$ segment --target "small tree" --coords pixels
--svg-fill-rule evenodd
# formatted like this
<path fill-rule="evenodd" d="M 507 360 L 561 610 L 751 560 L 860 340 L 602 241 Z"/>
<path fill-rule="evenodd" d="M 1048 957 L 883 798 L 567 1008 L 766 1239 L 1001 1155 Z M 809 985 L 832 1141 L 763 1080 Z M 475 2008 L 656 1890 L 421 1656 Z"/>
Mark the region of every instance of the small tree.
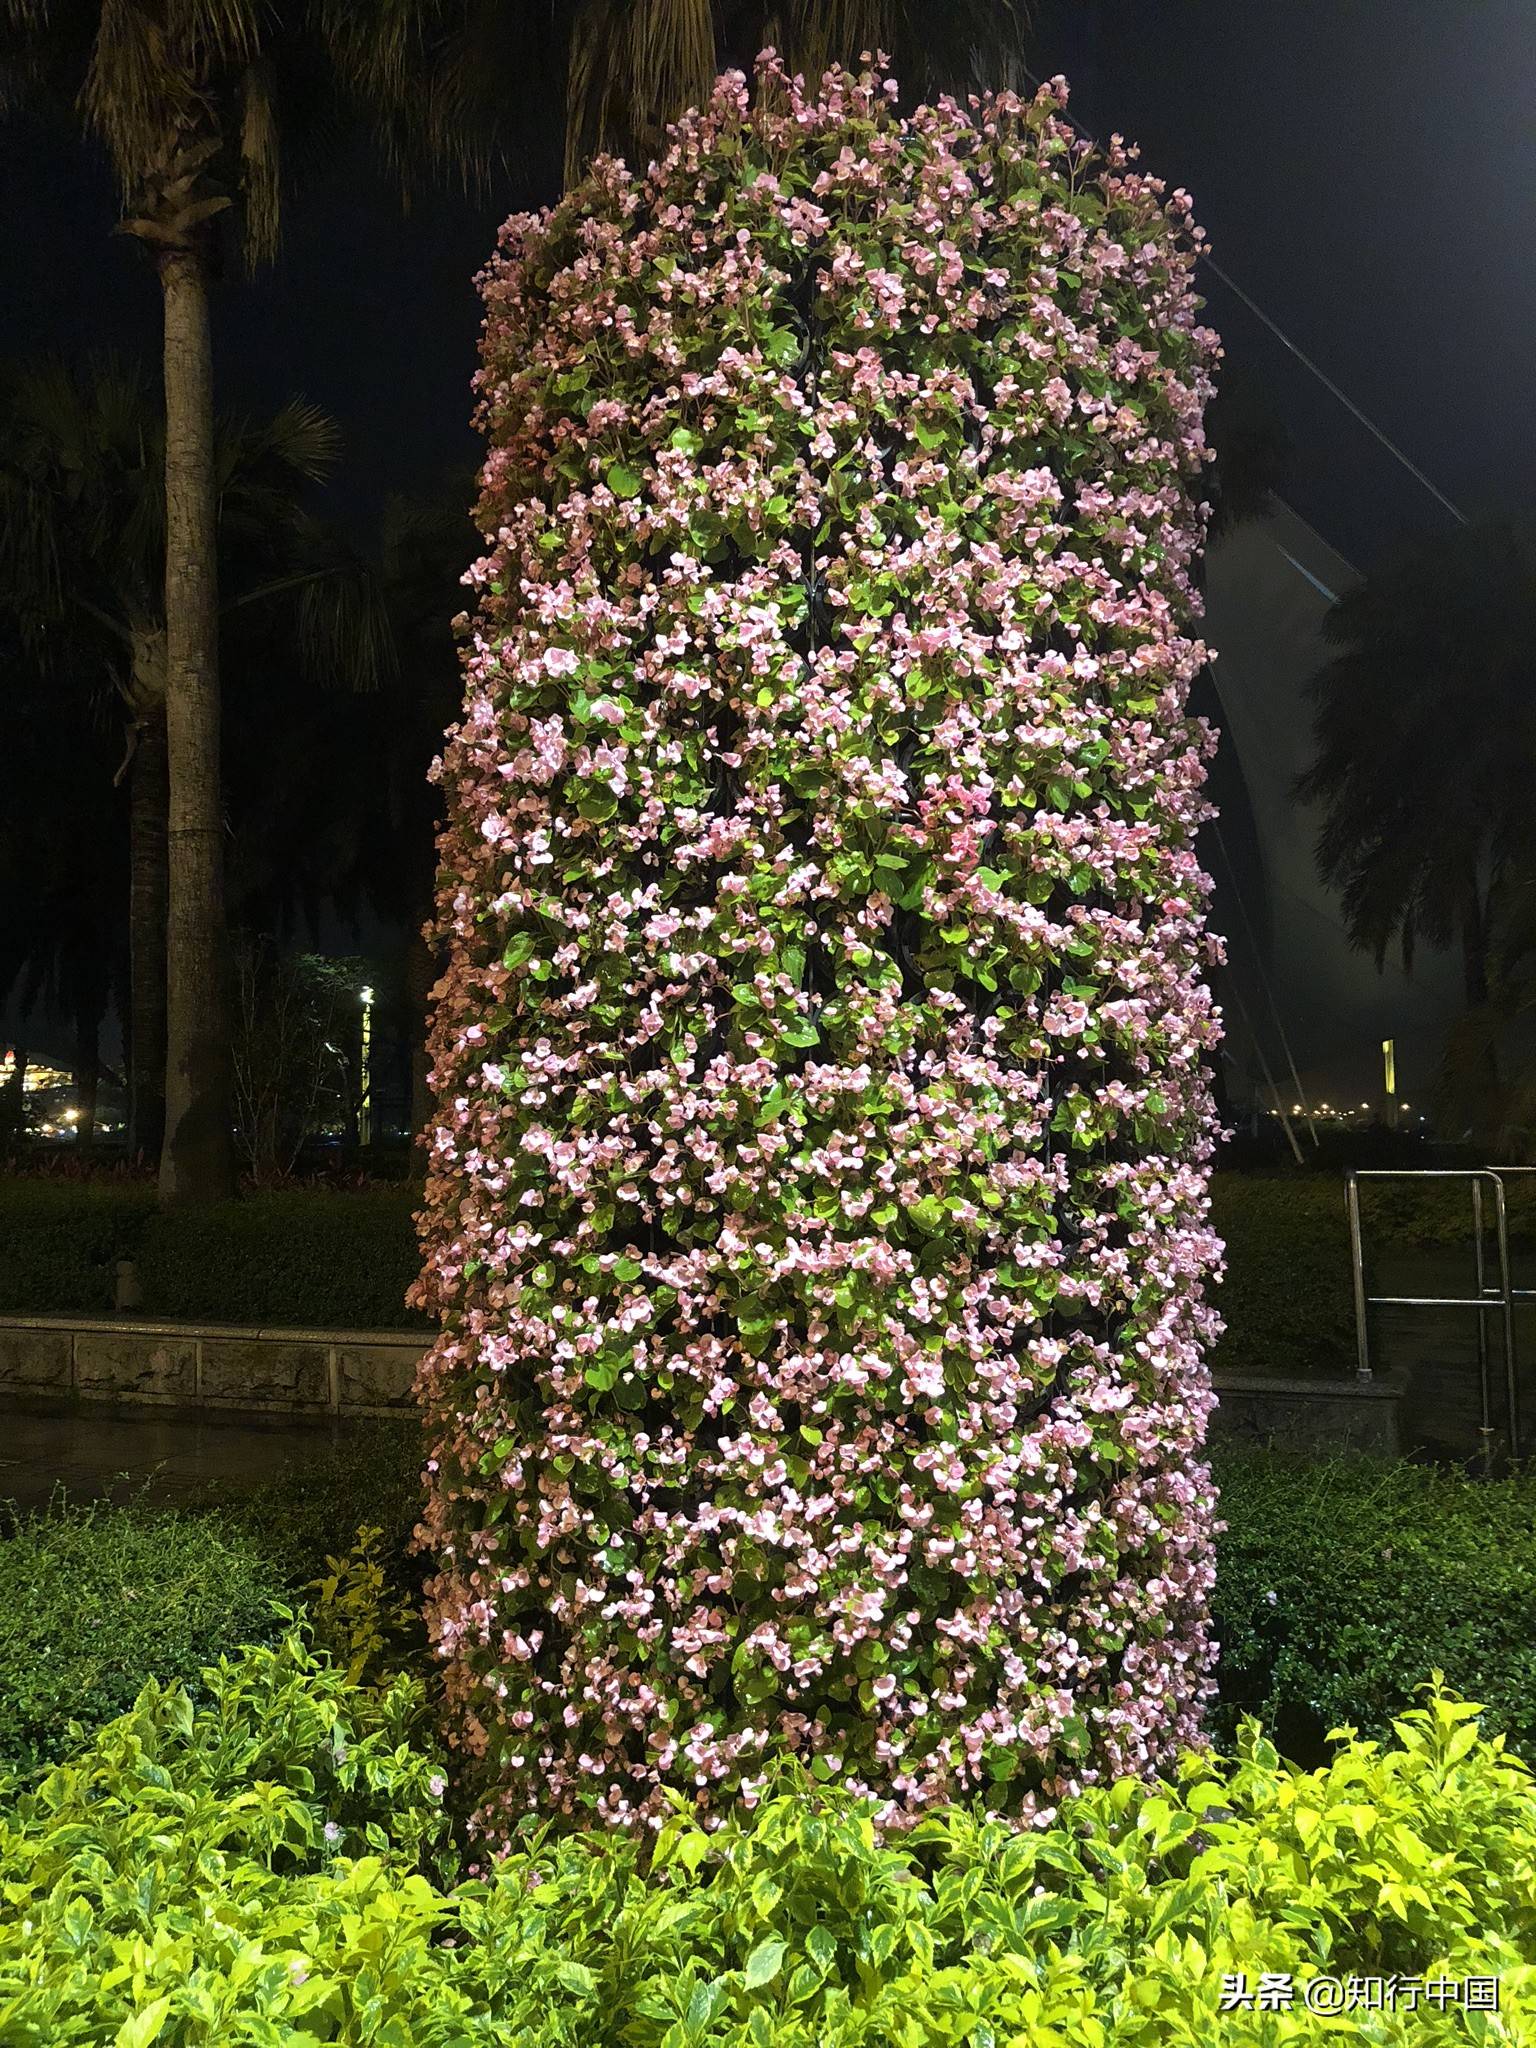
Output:
<path fill-rule="evenodd" d="M 327 1117 L 344 1119 L 352 1110 L 352 1079 L 360 977 L 356 964 L 312 955 L 286 956 L 268 938 L 245 936 L 235 946 L 236 1028 L 233 1050 L 237 1143 L 247 1170 L 258 1186 L 280 1180 L 291 1172 L 305 1141 Z"/>
<path fill-rule="evenodd" d="M 494 1843 L 525 1809 L 654 1821 L 674 1786 L 712 1806 L 756 1795 L 772 1751 L 878 1797 L 890 1825 L 957 1795 L 1030 1816 L 1092 1773 L 1154 1766 L 1195 1733 L 1207 1682 L 1210 1489 L 1204 1465 L 1209 1095 L 1201 1061 L 1215 1038 L 1194 838 L 1211 735 L 1185 709 L 1204 650 L 1187 635 L 1213 337 L 1198 326 L 1187 200 L 1076 140 L 1052 91 L 897 113 L 890 82 L 831 73 L 808 95 L 765 58 L 755 98 L 730 74 L 643 179 L 607 159 L 550 215 L 511 221 L 485 285 L 483 559 L 463 718 L 446 752 L 439 930 L 449 955 L 433 1025 L 436 1098 L 419 1299 L 444 1319 L 420 1384 L 434 1446 L 424 1539 L 437 1554 L 430 1606 L 463 1748 L 482 1760 L 479 1825 Z"/>

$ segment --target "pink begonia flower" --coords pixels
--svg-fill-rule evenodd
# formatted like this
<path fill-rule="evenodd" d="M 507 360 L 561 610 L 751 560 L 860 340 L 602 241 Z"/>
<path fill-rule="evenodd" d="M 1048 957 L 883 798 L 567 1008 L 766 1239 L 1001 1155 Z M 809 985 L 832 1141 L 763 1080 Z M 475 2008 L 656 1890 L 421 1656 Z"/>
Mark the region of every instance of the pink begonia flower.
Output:
<path fill-rule="evenodd" d="M 679 1788 L 710 1817 L 757 1798 L 778 1751 L 871 1798 L 890 1829 L 951 1798 L 1043 1823 L 1072 1789 L 1113 1772 L 1158 1770 L 1197 1735 L 1210 1687 L 1213 1492 L 1203 1458 L 1215 1265 L 1205 1185 L 1215 1129 L 1205 1069 L 1218 1035 L 1197 835 L 1214 736 L 1186 707 L 1207 651 L 1195 637 L 1214 338 L 1200 323 L 1187 199 L 1081 142 L 1061 116 L 1066 85 L 901 113 L 883 73 L 799 85 L 765 52 L 755 82 L 729 73 L 643 176 L 606 158 L 552 212 L 509 220 L 487 272 L 479 421 L 487 437 L 462 713 L 435 771 L 445 796 L 422 1279 L 413 1295 L 442 1325 L 418 1382 L 428 1433 L 429 1619 L 479 1836 L 495 1852 L 525 1812 L 655 1827 Z"/>

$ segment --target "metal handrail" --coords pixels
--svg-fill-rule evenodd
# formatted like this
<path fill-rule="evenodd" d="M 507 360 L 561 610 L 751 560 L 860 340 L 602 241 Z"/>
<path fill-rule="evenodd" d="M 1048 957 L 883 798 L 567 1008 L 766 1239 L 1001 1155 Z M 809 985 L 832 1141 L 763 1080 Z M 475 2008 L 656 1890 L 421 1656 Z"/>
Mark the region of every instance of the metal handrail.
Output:
<path fill-rule="evenodd" d="M 1367 1313 L 1372 1306 L 1467 1307 L 1477 1311 L 1480 1423 L 1485 1468 L 1490 1464 L 1493 1431 L 1491 1378 L 1485 1315 L 1495 1311 L 1500 1315 L 1510 1455 L 1519 1456 L 1519 1412 L 1513 1303 L 1518 1298 L 1536 1298 L 1536 1290 L 1515 1290 L 1511 1284 L 1505 1192 L 1499 1171 L 1489 1168 L 1468 1169 L 1354 1169 L 1346 1177 L 1346 1204 L 1350 1233 L 1357 1344 L 1357 1376 L 1363 1383 L 1372 1380 Z M 1425 1178 L 1464 1179 L 1470 1183 L 1473 1210 L 1475 1294 L 1455 1296 L 1393 1296 L 1369 1294 L 1366 1289 L 1358 1181 Z M 1487 1184 L 1493 1191 L 1499 1285 L 1491 1289 L 1487 1283 L 1483 1202 Z"/>

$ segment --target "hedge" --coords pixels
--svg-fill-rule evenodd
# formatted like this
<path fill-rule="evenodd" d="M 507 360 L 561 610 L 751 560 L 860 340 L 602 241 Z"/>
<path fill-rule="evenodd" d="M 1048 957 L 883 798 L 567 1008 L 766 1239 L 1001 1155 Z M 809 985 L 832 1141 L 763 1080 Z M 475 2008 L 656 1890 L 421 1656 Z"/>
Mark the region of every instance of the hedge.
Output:
<path fill-rule="evenodd" d="M 1526 1768 L 1478 1736 L 1474 1708 L 1437 1694 L 1401 1722 L 1390 1747 L 1348 1743 L 1318 1772 L 1289 1768 L 1254 1730 L 1234 1763 L 1190 1756 L 1162 1783 L 1124 1780 L 1068 1800 L 1046 1826 L 1020 1832 L 951 1807 L 894 1844 L 878 1842 L 866 1805 L 787 1772 L 707 1834 L 681 1801 L 653 1844 L 614 1834 L 522 1837 L 488 1875 L 456 1883 L 441 1762 L 423 1736 L 423 1694 L 411 1679 L 359 1689 L 292 1637 L 208 1672 L 201 1701 L 157 1687 L 35 1788 L 0 1787 L 0 2035 L 10 2048 L 186 2048 L 212 2042 L 380 2043 L 380 2048 L 975 2048 L 1183 2048 L 1355 2039 L 1396 2046 L 1530 2039 L 1536 1983 L 1536 1786 Z M 1351 1989 L 1376 1981 L 1376 2008 L 1339 2012 Z M 1292 1979 L 1293 2008 L 1273 2007 L 1280 1974 Z M 1466 1979 L 1479 1984 L 1484 2009 L 1463 2013 Z"/>
<path fill-rule="evenodd" d="M 152 1185 L 128 1181 L 20 1175 L 0 1177 L 0 1313 L 107 1313 L 114 1304 L 115 1261 L 133 1253 L 157 1202 Z"/>
<path fill-rule="evenodd" d="M 1334 1374 L 1355 1370 L 1354 1317 L 1349 1250 L 1341 1181 L 1334 1177 L 1252 1177 L 1216 1174 L 1212 1182 L 1212 1223 L 1225 1248 L 1225 1278 L 1215 1297 L 1226 1330 L 1212 1353 L 1212 1370 L 1275 1374 Z"/>
<path fill-rule="evenodd" d="M 1490 1728 L 1503 1731 L 1523 1754 L 1536 1760 L 1536 1472 L 1487 1483 L 1411 1463 L 1352 1459 L 1316 1465 L 1256 1454 L 1220 1460 L 1218 1472 L 1226 1531 L 1219 1544 L 1213 1620 L 1220 1647 L 1218 1733 L 1229 1737 L 1241 1713 L 1258 1713 L 1290 1755 L 1317 1756 L 1327 1730 L 1342 1723 L 1381 1737 L 1419 1684 L 1439 1668 L 1457 1690 L 1488 1703 Z"/>
<path fill-rule="evenodd" d="M 60 1493 L 46 1509 L 10 1515 L 0 1539 L 0 1768 L 22 1768 L 63 1753 L 71 1719 L 89 1730 L 129 1706 L 147 1680 L 192 1682 L 205 1665 L 242 1644 L 276 1634 L 273 1602 L 294 1602 L 323 1573 L 329 1557 L 346 1557 L 363 1527 L 381 1531 L 369 1551 L 384 1571 L 378 1606 L 389 1613 L 421 1602 L 420 1574 L 408 1550 L 419 1507 L 422 1450 L 415 1425 L 379 1419 L 353 1425 L 325 1450 L 249 1492 L 213 1493 L 199 1503 L 167 1508 L 146 1501 L 71 1503 Z"/>
<path fill-rule="evenodd" d="M 327 1327 L 400 1328 L 430 1325 L 403 1298 L 419 1267 L 411 1216 L 416 1196 L 408 1186 L 347 1191 L 299 1189 L 255 1195 L 206 1211 L 157 1212 L 153 1189 L 141 1183 L 34 1175 L 0 1177 L 0 1313 L 109 1313 L 113 1302 L 114 1261 L 137 1256 L 148 1315 Z M 1341 1175 L 1253 1175 L 1217 1172 L 1211 1182 L 1213 1225 L 1226 1245 L 1226 1279 L 1214 1298 L 1227 1327 L 1211 1359 L 1217 1371 L 1331 1374 L 1354 1370 L 1353 1314 Z M 1429 1192 L 1383 1183 L 1366 1191 L 1371 1243 L 1398 1251 L 1455 1249 L 1468 1243 L 1465 1189 Z M 1521 1255 L 1536 1247 L 1536 1187 L 1521 1178 L 1510 1188 L 1511 1239 Z"/>
<path fill-rule="evenodd" d="M 127 1709 L 149 1679 L 192 1681 L 209 1660 L 276 1631 L 271 1606 L 286 1590 L 280 1570 L 246 1526 L 208 1513 L 142 1513 L 103 1505 L 55 1506 L 46 1512 L 26 1515 L 0 1543 L 0 1768 L 26 1768 L 62 1754 L 71 1718 L 89 1727 Z"/>
<path fill-rule="evenodd" d="M 161 1212 L 147 1185 L 35 1175 L 0 1179 L 0 1313 L 108 1313 L 113 1309 L 116 1259 L 136 1260 L 146 1315 L 192 1320 L 389 1329 L 426 1325 L 404 1299 L 420 1268 L 412 1220 L 415 1195 L 406 1187 L 346 1191 L 297 1189 L 253 1194 L 231 1203 Z"/>
<path fill-rule="evenodd" d="M 419 1269 L 410 1190 L 373 1189 L 343 1193 L 267 1192 L 208 1208 L 158 1212 L 147 1221 L 137 1249 L 145 1305 L 156 1313 L 192 1319 L 293 1325 L 399 1329 L 423 1321 L 404 1301 Z"/>

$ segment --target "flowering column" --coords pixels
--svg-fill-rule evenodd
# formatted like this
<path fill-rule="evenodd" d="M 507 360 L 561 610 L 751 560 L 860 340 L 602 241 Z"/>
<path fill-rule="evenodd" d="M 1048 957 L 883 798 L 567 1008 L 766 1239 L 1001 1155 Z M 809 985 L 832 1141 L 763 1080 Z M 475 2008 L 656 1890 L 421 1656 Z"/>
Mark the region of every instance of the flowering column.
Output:
<path fill-rule="evenodd" d="M 606 159 L 552 213 L 510 221 L 488 274 L 480 418 L 488 438 L 464 717 L 445 750 L 435 1089 L 420 1298 L 443 1322 L 419 1384 L 434 1445 L 422 1540 L 436 1556 L 431 1621 L 492 1844 L 528 1809 L 654 1821 L 675 1786 L 712 1808 L 755 1796 L 776 1753 L 877 1797 L 887 1826 L 962 1795 L 1027 1818 L 1091 1775 L 1158 1764 L 1196 1732 L 1207 1680 L 1211 1494 L 1203 1462 L 1210 1107 L 1201 1061 L 1215 1039 L 1194 834 L 1211 735 L 1185 712 L 1204 649 L 1188 635 L 1213 337 L 1198 325 L 1187 200 L 1073 137 L 1056 90 L 898 114 L 891 82 L 834 73 L 808 94 L 765 57 L 755 87 L 729 74 L 644 178 Z"/>

